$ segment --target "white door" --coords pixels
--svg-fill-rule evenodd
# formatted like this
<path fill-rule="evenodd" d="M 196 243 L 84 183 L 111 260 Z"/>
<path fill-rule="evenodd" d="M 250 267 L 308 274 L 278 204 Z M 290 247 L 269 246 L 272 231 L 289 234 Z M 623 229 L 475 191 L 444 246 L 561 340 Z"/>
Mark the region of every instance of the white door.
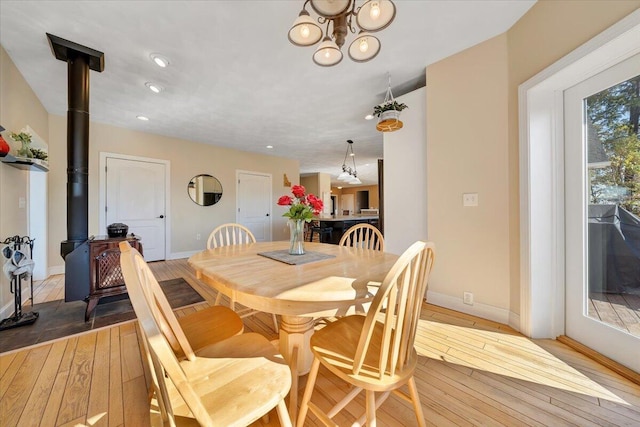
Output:
<path fill-rule="evenodd" d="M 271 175 L 249 172 L 237 172 L 237 217 L 236 222 L 245 226 L 252 232 L 258 242 L 265 241 L 271 241 L 271 216 L 272 184 Z"/>
<path fill-rule="evenodd" d="M 165 164 L 107 157 L 106 162 L 106 225 L 114 223 L 123 223 L 129 226 L 129 233 L 133 233 L 141 238 L 145 261 L 155 261 L 165 259 L 165 226 L 166 218 L 165 195 Z"/>
<path fill-rule="evenodd" d="M 640 92 L 640 54 L 629 59 L 565 91 L 565 202 L 566 258 L 565 331 L 566 335 L 640 373 L 640 311 L 632 307 L 640 291 L 640 206 L 635 203 L 640 196 L 637 184 L 640 180 L 640 144 L 637 124 L 640 113 L 631 106 L 635 91 L 635 103 Z"/>
<path fill-rule="evenodd" d="M 350 213 L 354 213 L 354 194 L 344 194 L 341 196 L 341 200 L 340 215 L 344 214 L 344 211 L 349 211 Z"/>

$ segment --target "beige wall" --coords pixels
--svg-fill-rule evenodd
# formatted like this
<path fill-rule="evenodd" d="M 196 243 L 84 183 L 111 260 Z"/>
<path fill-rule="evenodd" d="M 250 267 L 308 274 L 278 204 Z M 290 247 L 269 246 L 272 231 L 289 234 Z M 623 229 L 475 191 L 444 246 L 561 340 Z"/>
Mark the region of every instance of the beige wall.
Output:
<path fill-rule="evenodd" d="M 300 184 L 305 187 L 306 192 L 313 194 L 320 197 L 319 184 L 319 174 L 315 173 L 311 174 L 300 175 Z"/>
<path fill-rule="evenodd" d="M 4 134 L 7 140 L 9 132 L 18 132 L 27 125 L 45 139 L 48 134 L 48 114 L 29 86 L 11 60 L 4 49 L 0 45 L 0 124 L 8 130 Z M 0 242 L 7 237 L 18 235 L 23 236 L 28 234 L 28 181 L 29 173 L 0 162 Z M 0 274 L 0 310 L 9 304 L 10 312 L 6 313 L 0 313 L 3 317 L 10 314 L 13 310 L 13 296 L 9 291 L 8 282 L 4 274 Z M 26 204 L 24 208 L 19 208 L 18 202 L 19 198 L 25 198 Z M 0 261 L 3 265 L 5 260 L 3 256 Z"/>
<path fill-rule="evenodd" d="M 463 290 L 473 291 L 477 302 L 518 315 L 520 310 L 520 278 L 518 110 L 518 86 L 542 70 L 638 8 L 640 1 L 538 1 L 508 32 L 427 67 L 428 205 L 429 238 L 438 244 L 438 257 L 429 288 L 459 300 Z M 478 191 L 480 206 L 476 208 L 462 208 L 461 193 Z"/>
<path fill-rule="evenodd" d="M 170 204 L 167 214 L 171 228 L 171 253 L 177 255 L 203 249 L 208 235 L 215 226 L 236 220 L 236 169 L 272 174 L 273 210 L 273 240 L 283 240 L 288 238 L 285 219 L 280 214 L 284 211 L 275 204 L 280 196 L 289 193 L 289 188 L 283 186 L 282 176 L 285 172 L 295 185 L 299 174 L 299 161 L 251 153 L 129 130 L 99 123 L 92 122 L 90 128 L 89 234 L 104 235 L 107 231 L 99 229 L 99 160 L 100 152 L 116 153 L 170 161 Z M 50 115 L 50 150 L 49 200 L 66 200 L 66 119 L 60 116 Z M 187 185 L 193 176 L 203 173 L 213 175 L 222 183 L 223 195 L 219 203 L 208 207 L 197 206 L 188 196 Z M 63 264 L 59 254 L 59 242 L 66 239 L 66 203 L 58 203 L 50 207 L 49 226 L 49 255 L 51 265 Z M 201 240 L 196 240 L 197 233 L 201 234 Z"/>
<path fill-rule="evenodd" d="M 509 244 L 508 221 L 509 215 L 507 144 L 507 35 L 503 34 L 427 67 L 427 152 L 428 236 L 437 246 L 437 264 L 432 273 L 429 291 L 462 299 L 464 291 L 473 292 L 476 304 L 483 304 L 505 310 L 509 308 Z M 462 207 L 462 193 L 478 193 L 479 207 Z"/>

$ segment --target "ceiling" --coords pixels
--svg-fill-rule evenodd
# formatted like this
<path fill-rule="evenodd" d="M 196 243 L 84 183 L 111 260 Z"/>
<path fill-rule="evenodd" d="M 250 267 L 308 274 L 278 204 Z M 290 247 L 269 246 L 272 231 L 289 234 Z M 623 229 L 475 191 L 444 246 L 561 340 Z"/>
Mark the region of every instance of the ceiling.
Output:
<path fill-rule="evenodd" d="M 301 173 L 323 172 L 331 174 L 334 184 L 345 155 L 347 138 L 353 140 L 358 175 L 364 184 L 375 184 L 377 180 L 377 159 L 383 157 L 382 134 L 375 129 L 375 121 L 363 120 L 384 98 L 390 73 L 394 95 L 398 96 L 425 85 L 425 67 L 430 64 L 506 31 L 536 2 L 527 0 L 424 1 L 412 0 L 394 0 L 398 14 L 389 27 L 377 34 L 382 44 L 380 55 L 366 63 L 354 63 L 346 56 L 337 66 L 325 68 L 315 65 L 311 58 L 316 47 L 296 47 L 287 40 L 287 32 L 303 6 L 303 1 L 17 1 L 1 0 L 0 5 L 0 42 L 49 113 L 65 116 L 67 109 L 66 66 L 53 57 L 45 36 L 47 32 L 103 52 L 105 56 L 105 70 L 101 73 L 91 72 L 90 114 L 93 121 L 130 129 L 241 150 L 298 159 Z M 170 59 L 171 65 L 163 70 L 152 63 L 150 53 L 160 53 Z M 145 82 L 154 82 L 165 89 L 156 95 L 145 87 Z M 149 117 L 147 123 L 136 119 L 137 114 Z M 343 49 L 343 53 L 354 36 L 350 33 Z M 356 0 L 359 7 L 365 0 Z"/>

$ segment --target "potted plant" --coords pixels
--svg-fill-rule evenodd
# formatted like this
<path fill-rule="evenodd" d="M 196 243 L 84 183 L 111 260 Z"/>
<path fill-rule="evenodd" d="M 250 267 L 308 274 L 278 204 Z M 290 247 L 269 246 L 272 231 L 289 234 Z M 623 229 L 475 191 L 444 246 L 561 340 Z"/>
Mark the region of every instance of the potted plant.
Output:
<path fill-rule="evenodd" d="M 396 102 L 398 101 L 392 99 L 374 107 L 374 111 L 373 114 L 379 118 L 378 121 L 377 130 L 384 132 L 389 132 L 397 130 L 403 127 L 403 123 L 399 120 L 400 112 L 409 107 L 405 104 Z"/>
<path fill-rule="evenodd" d="M 20 134 L 12 133 L 10 135 L 13 140 L 21 143 L 21 148 L 17 152 L 19 157 L 29 158 L 33 158 L 33 154 L 30 146 L 32 137 L 29 133 L 23 132 L 18 133 Z"/>

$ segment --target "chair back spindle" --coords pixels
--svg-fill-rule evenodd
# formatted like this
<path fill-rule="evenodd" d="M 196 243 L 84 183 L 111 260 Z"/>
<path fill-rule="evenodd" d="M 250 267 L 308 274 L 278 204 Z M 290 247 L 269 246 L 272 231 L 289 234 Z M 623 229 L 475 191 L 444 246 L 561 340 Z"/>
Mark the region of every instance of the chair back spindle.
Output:
<path fill-rule="evenodd" d="M 219 226 L 212 231 L 207 240 L 207 249 L 216 248 L 231 245 L 254 243 L 256 242 L 255 236 L 253 234 L 249 229 L 242 225 L 234 223 L 228 223 Z"/>
<path fill-rule="evenodd" d="M 426 291 L 428 277 L 434 261 L 434 248 L 432 243 L 416 242 L 402 255 L 386 276 L 371 304 L 365 320 L 355 356 L 353 370 L 354 374 L 358 374 L 362 368 L 367 352 L 373 349 L 371 341 L 378 316 L 384 316 L 384 325 L 381 343 L 375 343 L 380 349 L 379 367 L 378 365 L 380 380 L 385 376 L 393 376 L 397 368 L 406 366 L 412 353 L 423 297 Z"/>
<path fill-rule="evenodd" d="M 384 239 L 381 232 L 375 227 L 369 224 L 361 223 L 353 226 L 347 230 L 340 240 L 339 245 L 375 250 L 384 251 Z"/>

